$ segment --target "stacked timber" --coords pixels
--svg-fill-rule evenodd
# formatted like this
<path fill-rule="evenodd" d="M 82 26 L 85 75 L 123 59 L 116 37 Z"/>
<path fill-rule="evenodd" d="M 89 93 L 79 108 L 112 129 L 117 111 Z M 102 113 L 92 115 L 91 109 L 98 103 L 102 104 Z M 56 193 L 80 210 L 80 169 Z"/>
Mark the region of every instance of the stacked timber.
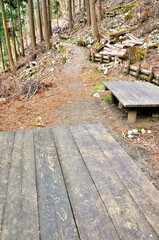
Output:
<path fill-rule="evenodd" d="M 130 65 L 130 61 L 128 61 L 125 66 L 125 73 L 128 74 L 129 74 L 133 76 L 142 80 L 143 80 L 154 83 L 158 85 L 159 85 L 159 74 L 158 72 L 154 71 L 154 67 L 151 67 L 150 70 L 149 70 L 142 68 L 141 69 L 141 64 L 135 65 Z"/>

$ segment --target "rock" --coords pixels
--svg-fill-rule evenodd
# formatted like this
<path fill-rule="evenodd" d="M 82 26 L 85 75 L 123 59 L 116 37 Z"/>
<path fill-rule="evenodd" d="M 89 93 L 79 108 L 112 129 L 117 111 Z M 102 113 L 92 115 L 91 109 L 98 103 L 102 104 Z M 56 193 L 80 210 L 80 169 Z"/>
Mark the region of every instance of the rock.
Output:
<path fill-rule="evenodd" d="M 0 104 L 6 104 L 7 103 L 6 98 L 0 98 Z"/>
<path fill-rule="evenodd" d="M 138 134 L 138 130 L 137 129 L 133 129 L 132 131 L 135 135 Z"/>
<path fill-rule="evenodd" d="M 153 131 L 150 130 L 148 130 L 147 133 L 149 134 Z"/>
<path fill-rule="evenodd" d="M 133 131 L 132 130 L 128 130 L 127 134 L 130 135 L 134 134 L 133 133 Z"/>
<path fill-rule="evenodd" d="M 131 139 L 134 137 L 134 136 L 130 134 L 129 136 L 128 134 L 128 138 Z"/>
<path fill-rule="evenodd" d="M 108 68 L 105 68 L 104 73 L 106 76 L 108 73 Z"/>
<path fill-rule="evenodd" d="M 139 138 L 137 138 L 138 143 L 141 139 Z"/>
<path fill-rule="evenodd" d="M 145 128 L 144 130 L 143 128 L 141 131 L 142 134 L 145 134 L 146 132 Z"/>
<path fill-rule="evenodd" d="M 36 61 L 32 61 L 31 63 L 30 61 L 30 65 L 31 67 L 36 66 L 37 62 Z"/>
<path fill-rule="evenodd" d="M 94 95 L 93 93 L 93 97 L 100 98 L 100 97 L 99 93 L 95 93 Z"/>

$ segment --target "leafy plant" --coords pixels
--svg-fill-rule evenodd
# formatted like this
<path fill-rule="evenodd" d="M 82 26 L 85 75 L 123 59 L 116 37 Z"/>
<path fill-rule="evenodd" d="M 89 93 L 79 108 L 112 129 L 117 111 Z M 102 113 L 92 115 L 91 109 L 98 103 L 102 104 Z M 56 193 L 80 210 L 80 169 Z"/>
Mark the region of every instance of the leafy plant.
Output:
<path fill-rule="evenodd" d="M 110 101 L 110 96 L 108 96 L 104 99 L 105 103 L 109 103 Z"/>

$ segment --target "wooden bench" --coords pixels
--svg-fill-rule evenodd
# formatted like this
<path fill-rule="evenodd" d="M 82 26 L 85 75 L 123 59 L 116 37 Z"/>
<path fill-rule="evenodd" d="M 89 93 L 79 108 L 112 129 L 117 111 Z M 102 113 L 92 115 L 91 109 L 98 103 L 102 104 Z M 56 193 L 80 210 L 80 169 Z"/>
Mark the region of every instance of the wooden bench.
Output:
<path fill-rule="evenodd" d="M 159 87 L 147 82 L 141 82 L 137 81 L 133 82 L 117 81 L 103 81 L 106 90 L 110 90 L 111 92 L 111 102 L 112 104 L 117 102 L 118 100 L 119 102 L 119 108 L 127 108 L 128 110 L 128 122 L 131 123 L 135 123 L 137 115 L 137 110 L 140 106 L 140 108 L 151 107 L 158 107 L 159 109 Z"/>
<path fill-rule="evenodd" d="M 107 131 L 100 125 L 89 125 L 87 126 L 61 127 L 0 133 L 0 225 L 1 229 L 0 236 L 0 240 L 92 240 L 159 240 L 159 193 L 138 168 L 128 155 L 124 152 Z"/>

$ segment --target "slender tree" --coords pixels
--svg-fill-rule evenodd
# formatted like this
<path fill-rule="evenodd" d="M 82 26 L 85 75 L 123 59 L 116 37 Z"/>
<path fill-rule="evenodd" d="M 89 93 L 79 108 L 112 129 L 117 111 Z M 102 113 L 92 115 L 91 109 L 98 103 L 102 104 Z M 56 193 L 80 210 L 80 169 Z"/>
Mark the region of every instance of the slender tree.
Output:
<path fill-rule="evenodd" d="M 3 22 L 5 33 L 6 40 L 8 53 L 9 59 L 11 70 L 13 70 L 14 66 L 14 62 L 12 53 L 11 48 L 9 35 L 7 26 L 6 17 L 5 13 L 4 4 L 3 0 L 0 0 L 1 8 L 2 12 Z"/>
<path fill-rule="evenodd" d="M 20 33 L 20 41 L 21 51 L 21 55 L 24 56 L 25 55 L 24 50 L 24 43 L 23 38 L 22 27 L 21 20 L 20 7 L 19 0 L 17 0 L 17 4 L 18 16 L 18 21 Z"/>
<path fill-rule="evenodd" d="M 100 37 L 99 33 L 96 19 L 95 4 L 95 0 L 90 0 L 90 5 L 91 19 L 91 24 L 92 30 L 95 40 L 97 40 L 97 42 L 100 38 Z"/>
<path fill-rule="evenodd" d="M 98 0 L 98 22 L 100 23 L 102 20 L 102 0 Z"/>
<path fill-rule="evenodd" d="M 42 42 L 44 40 L 43 36 L 42 25 L 41 17 L 40 4 L 39 0 L 37 0 L 37 4 L 38 14 L 39 28 L 40 41 Z"/>
<path fill-rule="evenodd" d="M 48 28 L 50 36 L 51 38 L 52 32 L 52 27 L 51 24 L 52 26 L 51 21 L 51 11 L 50 4 L 50 0 L 47 0 L 47 8 L 48 22 Z"/>
<path fill-rule="evenodd" d="M 42 0 L 42 6 L 43 14 L 44 28 L 45 37 L 46 45 L 46 50 L 48 51 L 50 48 L 50 38 L 49 29 L 47 15 L 47 11 L 46 0 Z"/>
<path fill-rule="evenodd" d="M 9 0 L 9 4 L 10 14 L 11 24 L 12 32 L 12 36 L 13 48 L 15 60 L 16 63 L 18 59 L 17 49 L 16 48 L 15 33 L 13 21 L 12 15 L 12 11 L 11 0 Z"/>
<path fill-rule="evenodd" d="M 90 0 L 86 0 L 86 5 L 87 19 L 87 24 L 89 28 L 91 25 L 91 21 L 90 8 Z"/>
<path fill-rule="evenodd" d="M 72 8 L 73 14 L 73 18 L 75 18 L 75 0 L 72 0 Z"/>
<path fill-rule="evenodd" d="M 81 12 L 81 0 L 79 0 L 79 12 Z"/>
<path fill-rule="evenodd" d="M 72 0 L 69 0 L 68 8 L 69 12 L 69 28 L 71 32 L 73 28 L 73 22 L 72 9 Z"/>
<path fill-rule="evenodd" d="M 1 37 L 0 39 L 0 52 L 1 56 L 2 68 L 4 72 L 5 70 L 5 68 L 4 59 L 2 46 Z"/>
<path fill-rule="evenodd" d="M 28 0 L 28 9 L 29 17 L 30 33 L 31 37 L 32 49 L 35 54 L 36 51 L 36 41 L 35 32 L 34 17 L 33 1 L 32 0 Z"/>

